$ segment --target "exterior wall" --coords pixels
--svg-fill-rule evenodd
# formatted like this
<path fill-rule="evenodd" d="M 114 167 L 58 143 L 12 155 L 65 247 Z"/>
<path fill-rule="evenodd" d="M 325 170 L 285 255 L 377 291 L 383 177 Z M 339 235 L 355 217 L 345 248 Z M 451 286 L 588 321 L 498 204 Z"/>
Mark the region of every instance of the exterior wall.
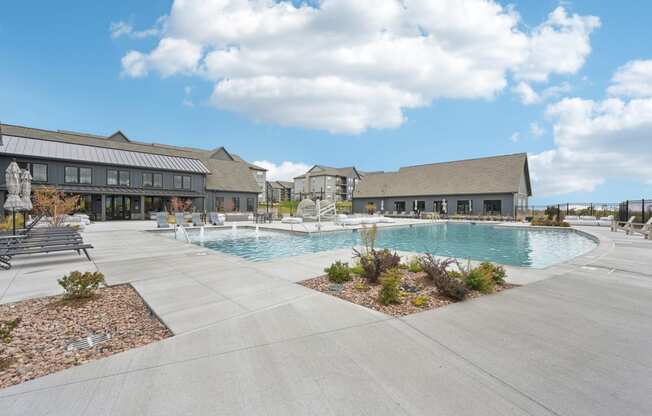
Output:
<path fill-rule="evenodd" d="M 257 184 L 260 191 L 258 197 L 259 201 L 266 201 L 266 171 L 258 170 L 254 169 L 250 169 L 255 179 Z"/>
<path fill-rule="evenodd" d="M 305 186 L 306 182 L 306 178 L 296 178 L 298 179 L 294 179 L 293 184 L 294 182 L 293 191 L 293 199 L 299 199 L 301 194 L 307 192 Z"/>
<path fill-rule="evenodd" d="M 240 197 L 240 208 L 236 212 L 247 212 L 247 198 L 253 198 L 254 200 L 253 212 L 257 212 L 258 198 L 258 194 L 256 193 L 235 192 L 213 191 L 207 191 L 206 204 L 206 212 L 217 211 L 216 197 L 223 197 L 225 202 L 225 208 L 226 212 L 231 212 L 229 204 L 232 197 Z"/>
<path fill-rule="evenodd" d="M 381 207 L 381 201 L 384 201 L 384 211 L 394 211 L 394 201 L 406 201 L 406 212 L 412 211 L 414 200 L 425 201 L 427 209 L 423 212 L 433 212 L 434 206 L 434 201 L 440 201 L 444 199 L 447 201 L 447 208 L 448 215 L 452 215 L 456 214 L 458 200 L 472 200 L 472 211 L 470 215 L 484 215 L 483 209 L 485 200 L 501 200 L 501 215 L 506 216 L 514 216 L 514 194 L 475 194 L 473 195 L 460 195 L 422 196 L 393 197 L 381 198 L 353 198 L 353 211 L 356 213 L 367 213 L 367 204 L 371 202 L 375 204 L 376 211 L 380 211 Z"/>

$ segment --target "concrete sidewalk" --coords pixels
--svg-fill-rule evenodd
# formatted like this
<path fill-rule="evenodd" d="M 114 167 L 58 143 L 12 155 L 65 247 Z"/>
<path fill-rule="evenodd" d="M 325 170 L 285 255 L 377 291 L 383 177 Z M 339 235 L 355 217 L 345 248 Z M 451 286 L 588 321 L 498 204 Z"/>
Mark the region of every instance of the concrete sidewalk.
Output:
<path fill-rule="evenodd" d="M 602 229 L 585 228 L 602 239 L 600 247 L 589 254 L 542 271 L 528 271 L 528 281 L 543 279 L 519 288 L 403 318 L 398 320 L 292 283 L 318 274 L 333 258 L 347 258 L 348 250 L 256 263 L 132 230 L 87 232 L 86 236 L 96 247 L 96 263 L 111 283 L 130 282 L 177 335 L 169 339 L 0 391 L 1 415 L 116 415 L 348 414 L 554 415 L 648 415 L 652 413 L 652 336 L 652 242 Z M 41 268 L 19 268 L 10 276 L 0 275 L 3 302 L 57 291 L 55 273 L 72 270 L 70 264 L 45 265 Z"/>

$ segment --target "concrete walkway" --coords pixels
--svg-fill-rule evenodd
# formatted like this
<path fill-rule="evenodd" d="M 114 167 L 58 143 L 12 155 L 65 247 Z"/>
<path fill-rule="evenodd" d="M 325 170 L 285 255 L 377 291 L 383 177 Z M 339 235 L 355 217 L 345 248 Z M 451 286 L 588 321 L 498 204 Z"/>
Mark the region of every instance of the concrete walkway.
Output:
<path fill-rule="evenodd" d="M 652 242 L 595 228 L 584 228 L 602 239 L 599 248 L 580 258 L 541 271 L 510 269 L 510 276 L 534 282 L 516 289 L 403 318 L 398 320 L 292 283 L 318 274 L 331 260 L 350 257 L 348 250 L 255 263 L 134 230 L 131 224 L 117 228 L 99 224 L 90 228 L 84 237 L 94 244 L 95 265 L 86 261 L 53 263 L 54 257 L 0 274 L 0 303 L 58 292 L 56 277 L 79 267 L 97 267 L 106 274 L 109 283 L 130 282 L 176 335 L 170 339 L 67 370 L 0 391 L 1 415 L 161 415 L 306 414 L 433 415 L 647 415 L 652 414 Z"/>

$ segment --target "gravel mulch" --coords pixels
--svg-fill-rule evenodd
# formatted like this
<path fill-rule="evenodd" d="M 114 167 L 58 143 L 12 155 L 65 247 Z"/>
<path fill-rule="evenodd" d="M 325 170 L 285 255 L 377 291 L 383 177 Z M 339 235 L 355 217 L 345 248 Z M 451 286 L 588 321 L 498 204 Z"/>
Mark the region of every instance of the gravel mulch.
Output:
<path fill-rule="evenodd" d="M 0 389 L 71 367 L 170 337 L 173 333 L 154 316 L 138 294 L 130 285 L 117 285 L 99 289 L 92 299 L 81 301 L 69 301 L 60 296 L 31 299 L 9 304 L 0 305 L 0 316 L 2 320 L 20 319 L 18 326 L 12 331 L 10 343 L 3 343 L 0 339 Z M 89 349 L 68 351 L 66 348 L 70 342 L 86 337 L 91 334 L 108 334 L 112 338 Z"/>
<path fill-rule="evenodd" d="M 330 282 L 327 275 L 317 277 L 299 282 L 303 286 L 341 298 L 350 302 L 394 316 L 403 316 L 431 309 L 442 307 L 456 302 L 438 292 L 434 285 L 427 279 L 427 275 L 423 272 L 415 273 L 405 270 L 401 270 L 402 274 L 401 285 L 402 290 L 401 303 L 385 305 L 378 302 L 379 293 L 381 288 L 380 284 L 370 285 L 365 278 L 354 275 L 352 280 L 341 285 Z M 495 292 L 499 292 L 519 285 L 505 283 L 497 286 Z M 427 298 L 427 302 L 419 307 L 412 303 L 419 296 Z M 484 295 L 477 291 L 471 291 L 466 299 L 476 298 Z"/>

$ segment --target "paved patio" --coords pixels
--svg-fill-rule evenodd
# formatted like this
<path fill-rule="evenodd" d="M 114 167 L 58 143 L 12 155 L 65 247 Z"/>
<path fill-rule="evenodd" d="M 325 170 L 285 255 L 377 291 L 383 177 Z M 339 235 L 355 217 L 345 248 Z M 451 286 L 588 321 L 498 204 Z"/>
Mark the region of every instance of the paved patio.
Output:
<path fill-rule="evenodd" d="M 544 270 L 509 269 L 510 278 L 527 286 L 397 319 L 300 286 L 293 283 L 318 274 L 336 258 L 350 258 L 349 249 L 256 263 L 138 231 L 145 223 L 108 223 L 91 225 L 84 237 L 95 245 L 93 264 L 74 255 L 45 256 L 0 273 L 0 303 L 60 292 L 55 279 L 74 269 L 100 269 L 111 283 L 130 282 L 175 334 L 172 338 L 0 391 L 2 415 L 133 415 L 332 414 L 569 415 L 649 415 L 652 411 L 652 336 L 652 242 L 598 228 L 583 228 L 599 237 L 602 244 L 589 254 Z"/>

